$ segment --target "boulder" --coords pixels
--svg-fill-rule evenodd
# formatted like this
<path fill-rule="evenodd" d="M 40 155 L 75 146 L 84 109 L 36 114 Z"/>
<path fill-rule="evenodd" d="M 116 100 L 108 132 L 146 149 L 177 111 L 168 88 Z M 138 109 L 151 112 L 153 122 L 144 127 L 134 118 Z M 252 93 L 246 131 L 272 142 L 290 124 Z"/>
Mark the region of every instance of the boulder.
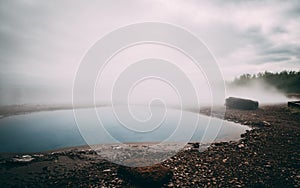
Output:
<path fill-rule="evenodd" d="M 300 101 L 289 101 L 288 103 L 288 107 L 295 108 L 296 108 L 300 109 Z"/>
<path fill-rule="evenodd" d="M 235 109 L 250 110 L 255 110 L 257 109 L 259 105 L 258 101 L 255 101 L 247 99 L 231 97 L 230 97 L 226 99 L 226 104 L 225 102 L 226 107 Z"/>
<path fill-rule="evenodd" d="M 157 164 L 152 166 L 138 167 L 134 167 L 120 166 L 118 170 L 118 174 L 129 181 L 135 184 L 139 185 L 143 187 L 159 187 L 168 182 L 172 176 L 172 172 L 169 168 L 165 167 L 160 164 Z"/>

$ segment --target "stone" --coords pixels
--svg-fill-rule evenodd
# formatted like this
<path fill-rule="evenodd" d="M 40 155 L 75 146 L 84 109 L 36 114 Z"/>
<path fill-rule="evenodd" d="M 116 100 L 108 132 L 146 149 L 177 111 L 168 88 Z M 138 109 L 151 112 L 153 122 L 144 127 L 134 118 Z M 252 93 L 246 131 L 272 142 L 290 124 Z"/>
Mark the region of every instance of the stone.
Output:
<path fill-rule="evenodd" d="M 18 156 L 17 156 L 13 158 L 12 159 L 13 162 L 22 163 L 27 163 L 33 161 L 34 159 L 32 156 L 28 155 L 24 155 L 20 157 Z"/>
<path fill-rule="evenodd" d="M 264 125 L 264 126 L 268 127 L 272 125 L 270 123 L 266 121 L 262 121 L 262 122 Z"/>
<path fill-rule="evenodd" d="M 288 107 L 292 108 L 296 108 L 300 109 L 300 101 L 289 101 L 288 103 Z"/>
<path fill-rule="evenodd" d="M 173 174 L 171 170 L 168 168 L 160 164 L 157 164 L 152 166 L 138 167 L 134 167 L 120 166 L 118 170 L 118 174 L 122 176 L 124 178 L 135 184 L 141 185 L 144 187 L 157 187 L 169 182 L 169 181 Z"/>
<path fill-rule="evenodd" d="M 230 98 L 227 98 L 225 103 L 226 107 L 235 109 L 250 110 L 254 110 L 258 109 L 259 104 L 258 101 L 255 101 L 247 99 L 232 97 L 228 97 Z"/>
<path fill-rule="evenodd" d="M 197 141 L 196 143 L 192 143 L 193 148 L 198 149 L 200 145 Z"/>

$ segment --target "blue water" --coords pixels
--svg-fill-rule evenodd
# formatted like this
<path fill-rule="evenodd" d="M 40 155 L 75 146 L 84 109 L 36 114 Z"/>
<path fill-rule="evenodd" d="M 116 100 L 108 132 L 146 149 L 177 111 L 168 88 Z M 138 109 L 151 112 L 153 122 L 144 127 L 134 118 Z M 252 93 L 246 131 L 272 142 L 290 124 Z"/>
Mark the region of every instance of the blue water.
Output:
<path fill-rule="evenodd" d="M 83 109 L 77 110 L 77 122 L 80 126 L 77 126 L 72 110 L 67 110 L 39 112 L 23 115 L 12 116 L 0 119 L 0 152 L 38 152 L 57 149 L 74 146 L 79 146 L 89 144 L 100 144 L 120 142 L 160 142 L 167 139 L 176 129 L 178 134 L 174 134 L 168 141 L 173 142 L 186 142 L 189 134 L 193 133 L 191 141 L 211 142 L 216 135 L 216 140 L 227 140 L 239 138 L 240 134 L 250 128 L 234 123 L 224 121 L 220 131 L 219 127 L 222 122 L 220 119 L 212 118 L 195 113 L 183 111 L 184 117 L 180 122 L 180 128 L 177 127 L 181 111 L 177 110 L 168 110 L 164 120 L 158 128 L 153 127 L 146 123 L 132 123 L 129 128 L 143 130 L 149 126 L 154 130 L 147 132 L 137 132 L 123 126 L 115 117 L 111 108 L 107 107 L 97 108 L 102 124 L 100 124 L 93 114 L 95 109 Z M 145 119 L 148 113 L 141 113 L 140 119 Z M 147 110 L 137 108 L 135 112 L 142 112 Z M 198 120 L 197 127 L 192 123 Z M 210 121 L 209 128 L 206 124 Z M 151 122 L 157 123 L 155 119 Z"/>

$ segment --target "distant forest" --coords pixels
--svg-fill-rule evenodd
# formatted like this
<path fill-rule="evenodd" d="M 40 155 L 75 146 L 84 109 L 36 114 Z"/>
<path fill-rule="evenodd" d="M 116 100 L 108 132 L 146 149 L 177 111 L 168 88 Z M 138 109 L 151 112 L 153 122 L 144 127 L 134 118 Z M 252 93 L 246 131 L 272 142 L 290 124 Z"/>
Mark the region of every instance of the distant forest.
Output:
<path fill-rule="evenodd" d="M 252 74 L 244 74 L 234 80 L 230 85 L 233 86 L 244 86 L 252 83 L 256 81 L 263 81 L 268 84 L 275 87 L 276 88 L 281 91 L 287 93 L 300 93 L 300 71 L 285 71 L 274 73 L 269 72 L 265 71 L 267 72 L 250 75 Z"/>

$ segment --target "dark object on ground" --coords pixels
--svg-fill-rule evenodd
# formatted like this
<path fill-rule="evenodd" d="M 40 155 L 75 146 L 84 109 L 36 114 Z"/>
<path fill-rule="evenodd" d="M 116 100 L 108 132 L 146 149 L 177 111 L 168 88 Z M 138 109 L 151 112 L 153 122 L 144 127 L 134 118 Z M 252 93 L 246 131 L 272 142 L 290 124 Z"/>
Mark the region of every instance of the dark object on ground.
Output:
<path fill-rule="evenodd" d="M 292 101 L 288 102 L 288 107 L 296 108 L 300 109 L 300 101 Z"/>
<path fill-rule="evenodd" d="M 194 142 L 196 143 L 192 143 L 193 148 L 198 149 L 199 149 L 200 144 L 198 143 L 200 142 Z"/>
<path fill-rule="evenodd" d="M 132 167 L 120 166 L 118 171 L 120 175 L 131 182 L 135 184 L 140 185 L 143 187 L 155 187 L 162 186 L 163 184 L 168 182 L 172 176 L 172 171 L 168 168 L 160 164 L 157 164 L 153 166 L 141 167 Z"/>
<path fill-rule="evenodd" d="M 230 108 L 236 109 L 249 110 L 256 110 L 258 107 L 259 103 L 256 101 L 251 100 L 247 99 L 238 98 L 232 97 L 230 97 L 226 99 L 226 101 L 225 105 Z"/>

